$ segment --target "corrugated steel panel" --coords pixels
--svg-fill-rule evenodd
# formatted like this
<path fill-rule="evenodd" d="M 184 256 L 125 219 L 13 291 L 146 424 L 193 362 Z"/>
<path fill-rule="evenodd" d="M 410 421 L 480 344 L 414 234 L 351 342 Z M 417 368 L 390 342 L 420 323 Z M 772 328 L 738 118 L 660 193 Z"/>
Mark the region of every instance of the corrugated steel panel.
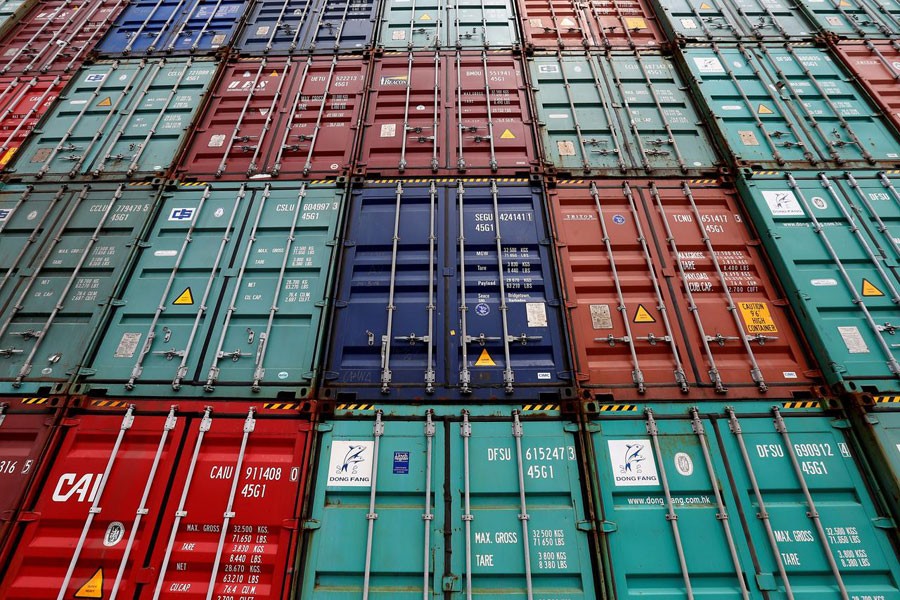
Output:
<path fill-rule="evenodd" d="M 0 78 L 0 135 L 0 168 L 5 167 L 12 159 L 29 136 L 39 120 L 50 108 L 69 80 L 69 75 L 52 75 L 18 76 Z"/>
<path fill-rule="evenodd" d="M 253 182 L 240 184 L 186 184 L 163 194 L 160 210 L 110 320 L 78 381 L 93 394 L 187 397 L 198 396 L 220 399 L 240 397 L 307 397 L 313 392 L 324 333 L 321 326 L 327 300 L 331 297 L 332 264 L 345 192 L 329 183 L 273 183 Z"/>
<path fill-rule="evenodd" d="M 677 41 L 702 41 L 732 43 L 737 41 L 794 42 L 812 41 L 818 34 L 818 29 L 805 14 L 801 5 L 789 0 L 709 0 L 697 2 L 690 0 L 650 0 L 660 18 L 661 24 L 671 38 Z"/>
<path fill-rule="evenodd" d="M 666 44 L 666 39 L 650 6 L 643 0 L 594 0 L 588 3 L 583 3 L 572 0 L 518 0 L 517 6 L 527 49 L 549 50 L 554 49 L 572 50 L 591 49 L 658 49 Z"/>
<path fill-rule="evenodd" d="M 683 50 L 683 57 L 692 75 L 693 90 L 704 100 L 710 119 L 716 125 L 725 150 L 737 166 L 761 170 L 784 169 L 859 168 L 900 165 L 900 143 L 888 119 L 878 111 L 825 50 L 799 45 L 778 46 L 759 44 L 734 48 L 692 46 Z"/>
<path fill-rule="evenodd" d="M 894 392 L 900 390 L 900 349 L 896 341 L 897 306 L 900 301 L 900 255 L 898 227 L 900 216 L 900 196 L 891 175 L 872 172 L 826 172 L 801 178 L 800 174 L 787 172 L 771 175 L 759 174 L 738 181 L 744 203 L 753 219 L 828 382 L 845 392 Z"/>
<path fill-rule="evenodd" d="M 55 397 L 3 397 L 0 401 L 0 565 L 4 564 L 10 552 L 15 552 L 15 546 L 8 543 L 8 535 L 19 519 L 29 517 L 21 514 L 21 509 L 44 462 L 43 458 L 52 457 L 50 450 L 61 410 L 65 403 L 65 398 Z"/>
<path fill-rule="evenodd" d="M 185 179 L 216 178 L 238 180 L 278 177 L 284 178 L 333 177 L 346 175 L 351 170 L 370 63 L 359 58 L 335 55 L 331 57 L 300 57 L 243 59 L 227 64 L 197 125 L 193 129 L 176 171 Z"/>
<path fill-rule="evenodd" d="M 284 599 L 289 592 L 311 441 L 309 416 L 287 411 L 278 416 L 242 403 L 212 408 L 163 399 L 142 402 L 136 407 L 69 412 L 60 444 L 44 483 L 27 509 L 33 517 L 15 524 L 17 550 L 2 567 L 5 576 L 0 586 L 0 596 L 8 600 L 31 598 L 164 597 L 197 598 L 239 596 Z"/>
<path fill-rule="evenodd" d="M 536 55 L 527 59 L 542 146 L 542 156 L 546 171 L 573 176 L 641 174 L 678 175 L 717 172 L 720 164 L 697 110 L 670 58 L 661 54 L 646 53 L 594 55 L 585 53 Z"/>
<path fill-rule="evenodd" d="M 155 187 L 124 184 L 99 183 L 39 186 L 8 185 L 0 193 L 0 251 L 2 274 L 0 281 L 0 357 L 0 389 L 5 393 L 47 394 L 52 386 L 65 384 L 72 377 L 119 289 L 121 278 L 129 267 L 135 246 L 154 209 L 158 191 Z"/>
<path fill-rule="evenodd" d="M 51 181 L 78 178 L 142 178 L 165 175 L 169 170 L 217 69 L 217 64 L 209 59 L 184 58 L 149 62 L 136 60 L 103 62 L 85 67 L 78 73 L 43 122 L 43 126 L 33 132 L 28 143 L 17 153 L 15 162 L 6 169 L 16 177 Z"/>
<path fill-rule="evenodd" d="M 444 175 L 526 175 L 538 169 L 537 152 L 521 59 L 509 53 L 487 52 L 424 53 L 390 54 L 375 59 L 356 173 L 376 177 Z"/>
<path fill-rule="evenodd" d="M 100 54 L 114 58 L 119 56 L 182 53 L 212 53 L 229 47 L 233 37 L 245 14 L 249 0 L 133 0 L 121 14 L 104 39 L 95 47 Z"/>
<path fill-rule="evenodd" d="M 453 0 L 445 2 L 441 0 L 385 0 L 380 17 L 381 22 L 378 34 L 378 47 L 388 50 L 475 49 L 511 50 L 520 46 L 515 4 L 514 0 Z"/>
<path fill-rule="evenodd" d="M 524 597 L 584 600 L 601 597 L 592 577 L 589 535 L 584 529 L 585 516 L 578 457 L 577 425 L 557 420 L 533 420 L 508 409 L 503 417 L 489 421 L 438 409 L 417 420 L 383 419 L 380 412 L 364 420 L 337 420 L 327 423 L 321 441 L 310 516 L 317 528 L 309 533 L 298 597 L 332 599 L 364 596 L 403 599 L 422 598 L 489 598 Z M 399 539 L 404 550 L 397 551 Z"/>
<path fill-rule="evenodd" d="M 15 24 L 33 5 L 37 3 L 36 0 L 2 0 L 0 3 L 0 35 L 3 35 L 11 29 Z"/>
<path fill-rule="evenodd" d="M 257 0 L 250 9 L 245 25 L 234 46 L 243 54 L 257 55 L 262 54 L 280 55 L 298 53 L 342 53 L 361 52 L 371 47 L 379 4 L 372 0 Z"/>
<path fill-rule="evenodd" d="M 595 396 L 620 401 L 715 397 L 725 395 L 734 399 L 812 397 L 816 383 L 792 318 L 758 247 L 759 242 L 744 220 L 734 187 L 718 181 L 601 180 L 560 185 L 549 192 L 574 355 L 579 386 Z"/>
<path fill-rule="evenodd" d="M 115 18 L 128 3 L 124 0 L 97 0 L 80 5 L 75 4 L 70 0 L 50 0 L 39 4 L 23 18 L 9 34 L 5 36 L 0 44 L 0 75 L 17 75 L 51 73 L 66 73 L 76 70 L 90 55 L 95 45 L 100 41 Z"/>
<path fill-rule="evenodd" d="M 446 400 L 466 396 L 485 399 L 537 398 L 542 391 L 553 397 L 567 396 L 571 383 L 561 315 L 543 210 L 542 193 L 537 186 L 500 180 L 448 181 L 413 180 L 367 184 L 353 191 L 326 369 L 325 396 L 344 400 L 381 398 Z"/>
<path fill-rule="evenodd" d="M 900 3 L 896 0 L 839 0 L 835 2 L 829 2 L 822 0 L 800 0 L 800 4 L 823 31 L 839 38 L 850 39 L 900 39 Z"/>
<path fill-rule="evenodd" d="M 597 514 L 608 545 L 605 556 L 617 598 L 676 597 L 801 597 L 890 598 L 900 595 L 900 568 L 891 540 L 894 534 L 881 498 L 872 493 L 848 433 L 835 426 L 836 420 L 819 410 L 792 411 L 769 403 L 732 407 L 638 406 L 624 417 L 609 413 L 590 423 Z"/>
<path fill-rule="evenodd" d="M 892 119 L 896 127 L 900 130 L 900 41 L 885 42 L 875 42 L 868 41 L 859 43 L 846 42 L 834 45 L 836 52 L 848 67 L 855 78 L 868 92 L 885 113 Z"/>

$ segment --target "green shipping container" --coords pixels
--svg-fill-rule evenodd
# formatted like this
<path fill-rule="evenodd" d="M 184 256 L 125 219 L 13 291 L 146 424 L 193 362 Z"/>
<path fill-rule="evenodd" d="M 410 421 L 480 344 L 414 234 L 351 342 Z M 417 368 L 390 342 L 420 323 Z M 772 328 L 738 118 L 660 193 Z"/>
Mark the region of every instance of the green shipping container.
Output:
<path fill-rule="evenodd" d="M 871 406 L 864 407 L 860 404 L 856 404 L 848 409 L 856 434 L 860 440 L 863 450 L 869 458 L 875 476 L 882 485 L 888 504 L 892 509 L 895 522 L 900 522 L 900 396 L 873 396 Z"/>
<path fill-rule="evenodd" d="M 900 296 L 900 196 L 889 174 L 872 172 L 824 172 L 817 175 L 790 173 L 744 175 L 738 179 L 738 189 L 771 259 L 827 381 L 841 393 L 866 393 L 900 391 L 900 337 L 897 308 Z"/>
<path fill-rule="evenodd" d="M 385 50 L 399 51 L 432 49 L 437 50 L 471 49 L 476 50 L 511 50 L 521 45 L 516 21 L 515 0 L 462 0 L 446 3 L 441 0 L 384 0 L 378 36 L 378 45 Z"/>
<path fill-rule="evenodd" d="M 542 159 L 549 172 L 567 173 L 573 176 L 598 175 L 620 176 L 625 174 L 684 175 L 716 172 L 721 166 L 699 115 L 671 59 L 658 53 L 593 55 L 586 53 L 536 55 L 527 59 L 542 145 Z"/>
<path fill-rule="evenodd" d="M 373 598 L 394 600 L 432 598 L 438 600 L 529 598 L 536 600 L 593 600 L 599 596 L 594 584 L 587 523 L 582 496 L 576 424 L 544 415 L 533 417 L 505 406 L 468 413 L 458 408 L 408 409 L 414 417 L 398 417 L 379 411 L 320 423 L 319 459 L 311 500 L 311 517 L 303 524 L 307 532 L 297 598 L 323 600 Z"/>
<path fill-rule="evenodd" d="M 845 39 L 900 39 L 900 3 L 896 0 L 800 0 L 799 4 L 805 10 L 824 32 Z"/>
<path fill-rule="evenodd" d="M 165 175 L 169 170 L 217 69 L 216 61 L 203 58 L 170 58 L 147 61 L 138 59 L 101 62 L 82 68 L 38 126 L 7 169 L 16 178 L 56 181 L 76 178 L 139 179 Z"/>
<path fill-rule="evenodd" d="M 809 21 L 798 4 L 792 0 L 722 0 L 706 1 L 678 0 L 651 0 L 664 29 L 670 37 L 678 41 L 708 41 L 712 42 L 759 41 L 775 42 L 810 41 L 817 35 L 817 28 Z"/>
<path fill-rule="evenodd" d="M 331 295 L 333 263 L 345 191 L 330 183 L 255 183 L 183 184 L 163 193 L 160 212 L 142 248 L 134 270 L 95 351 L 89 357 L 79 379 L 81 392 L 122 396 L 176 396 L 300 398 L 311 394 L 322 341 L 321 326 L 326 304 Z"/>
<path fill-rule="evenodd" d="M 36 186 L 8 185 L 0 193 L 0 352 L 0 393 L 48 394 L 69 381 L 80 364 L 91 339 L 101 325 L 119 290 L 136 248 L 155 207 L 159 192 L 157 187 L 148 185 L 98 183 Z"/>
<path fill-rule="evenodd" d="M 847 430 L 847 421 L 826 415 L 811 402 L 789 402 L 779 406 L 742 403 L 738 409 L 719 406 L 688 408 L 681 404 L 599 406 L 599 417 L 589 423 L 589 451 L 596 466 L 593 488 L 605 556 L 611 598 L 709 598 L 899 599 L 900 567 L 891 541 L 897 533 L 883 503 L 872 495 Z"/>
<path fill-rule="evenodd" d="M 757 44 L 736 47 L 691 45 L 681 52 L 692 79 L 692 86 L 697 96 L 705 102 L 707 116 L 717 128 L 723 151 L 736 166 L 757 170 L 892 167 L 900 164 L 900 142 L 890 121 L 867 97 L 863 91 L 827 51 L 802 44 L 782 45 Z"/>

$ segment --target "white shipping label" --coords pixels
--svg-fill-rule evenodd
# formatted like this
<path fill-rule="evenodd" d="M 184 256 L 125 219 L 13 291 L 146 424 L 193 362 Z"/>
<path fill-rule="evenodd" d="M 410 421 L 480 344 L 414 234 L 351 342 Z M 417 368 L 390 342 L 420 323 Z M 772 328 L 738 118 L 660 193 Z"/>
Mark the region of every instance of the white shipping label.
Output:
<path fill-rule="evenodd" d="M 220 147 L 224 146 L 226 136 L 223 134 L 215 134 L 210 137 L 208 147 Z"/>
<path fill-rule="evenodd" d="M 681 19 L 681 24 L 684 29 L 697 29 L 697 23 L 692 19 L 686 18 Z"/>
<path fill-rule="evenodd" d="M 402 40 L 406 39 L 406 32 L 402 30 L 396 30 L 392 32 L 392 39 L 395 40 Z"/>
<path fill-rule="evenodd" d="M 269 26 L 259 26 L 256 31 L 256 35 L 259 36 L 264 36 L 268 35 L 270 30 Z"/>
<path fill-rule="evenodd" d="M 854 326 L 843 326 L 837 328 L 850 354 L 854 354 L 869 353 L 870 351 L 865 341 L 858 328 Z"/>
<path fill-rule="evenodd" d="M 611 313 L 609 305 L 603 304 L 593 304 L 589 306 L 593 329 L 612 329 L 613 325 L 611 317 Z"/>
<path fill-rule="evenodd" d="M 332 444 L 327 476 L 328 477 L 327 486 L 334 487 L 367 487 L 371 485 L 371 477 L 373 466 L 374 441 L 355 441 L 335 440 Z"/>
<path fill-rule="evenodd" d="M 763 191 L 762 194 L 773 216 L 802 216 L 804 212 L 796 198 L 791 191 L 786 190 L 782 191 Z"/>
<path fill-rule="evenodd" d="M 545 304 L 543 303 L 525 303 L 528 327 L 547 327 L 547 318 Z"/>
<path fill-rule="evenodd" d="M 694 61 L 697 68 L 701 73 L 725 73 L 725 69 L 717 57 L 694 57 Z"/>
<path fill-rule="evenodd" d="M 381 126 L 380 137 L 395 137 L 396 133 L 396 124 L 384 124 Z"/>
<path fill-rule="evenodd" d="M 134 355 L 142 335 L 141 333 L 127 332 L 123 334 L 119 344 L 114 354 L 114 358 L 132 358 Z"/>
<path fill-rule="evenodd" d="M 659 481 L 649 439 L 637 439 L 633 440 L 608 440 L 610 459 L 615 485 L 620 487 L 625 486 L 653 486 L 658 485 Z"/>
<path fill-rule="evenodd" d="M 827 278 L 823 278 L 819 279 L 814 279 L 810 280 L 810 284 L 817 287 L 828 287 L 837 286 L 838 284 L 837 279 Z"/>

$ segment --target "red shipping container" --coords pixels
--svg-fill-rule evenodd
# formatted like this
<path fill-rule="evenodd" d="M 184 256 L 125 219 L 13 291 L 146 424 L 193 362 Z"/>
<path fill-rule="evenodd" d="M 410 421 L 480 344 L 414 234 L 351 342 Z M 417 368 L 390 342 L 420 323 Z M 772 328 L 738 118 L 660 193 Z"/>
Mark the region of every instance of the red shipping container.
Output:
<path fill-rule="evenodd" d="M 619 401 L 727 398 L 741 399 L 778 398 L 802 399 L 817 396 L 819 379 L 808 363 L 806 348 L 800 339 L 786 301 L 780 295 L 757 240 L 743 217 L 734 186 L 712 180 L 606 180 L 563 183 L 549 192 L 566 303 L 569 308 L 571 340 L 580 386 L 598 399 Z"/>
<path fill-rule="evenodd" d="M 347 174 L 353 157 L 369 63 L 357 57 L 335 55 L 330 57 L 293 57 L 241 59 L 226 66 L 204 111 L 186 146 L 177 169 L 179 176 L 186 181 L 206 178 L 238 180 L 272 177 L 292 178 L 301 177 L 334 177 Z"/>
<path fill-rule="evenodd" d="M 597 50 L 633 49 L 657 50 L 666 45 L 666 38 L 659 26 L 653 11 L 644 0 L 590 0 L 584 3 L 573 0 L 519 0 L 517 4 L 526 41 L 526 48 L 530 50 L 544 50 L 551 49 L 574 50 L 592 49 Z"/>
<path fill-rule="evenodd" d="M 66 74 L 53 75 L 0 77 L 0 141 L 0 168 L 4 167 L 13 157 L 43 115 L 48 110 L 65 86 L 71 75 Z"/>
<path fill-rule="evenodd" d="M 835 46 L 837 53 L 874 100 L 880 105 L 896 126 L 900 129 L 900 41 L 886 41 L 843 42 Z"/>
<path fill-rule="evenodd" d="M 0 43 L 0 75 L 7 75 L 74 72 L 88 57 L 96 44 L 100 41 L 117 16 L 128 4 L 127 0 L 94 0 L 80 4 L 67 0 L 51 0 L 39 2 Z"/>
<path fill-rule="evenodd" d="M 285 598 L 289 591 L 311 443 L 311 411 L 300 413 L 296 404 L 223 402 L 210 409 L 201 402 L 141 401 L 134 403 L 110 399 L 91 399 L 81 408 L 71 408 L 63 422 L 57 452 L 30 507 L 33 520 L 17 523 L 11 541 L 17 548 L 0 568 L 5 575 L 0 587 L 0 596 L 6 600 L 40 598 L 152 598 L 157 591 L 162 598 L 202 599 L 211 588 L 212 597 L 249 595 L 259 598 Z"/>
<path fill-rule="evenodd" d="M 11 549 L 6 543 L 8 535 L 15 522 L 28 520 L 31 515 L 21 515 L 19 510 L 46 455 L 56 428 L 60 412 L 66 399 L 58 397 L 15 398 L 7 397 L 0 399 L 0 565 L 5 565 L 6 555 Z"/>
<path fill-rule="evenodd" d="M 356 173 L 371 178 L 404 175 L 489 175 L 512 176 L 536 172 L 538 163 L 536 145 L 521 59 L 508 52 L 484 52 L 390 53 L 375 59 Z"/>

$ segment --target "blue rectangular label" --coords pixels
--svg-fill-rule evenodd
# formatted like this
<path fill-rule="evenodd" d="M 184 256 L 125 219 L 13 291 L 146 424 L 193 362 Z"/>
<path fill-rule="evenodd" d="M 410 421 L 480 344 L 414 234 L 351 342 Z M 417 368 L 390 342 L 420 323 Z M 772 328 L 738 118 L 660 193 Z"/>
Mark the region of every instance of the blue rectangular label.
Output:
<path fill-rule="evenodd" d="M 394 451 L 393 468 L 393 474 L 409 474 L 409 451 Z"/>

